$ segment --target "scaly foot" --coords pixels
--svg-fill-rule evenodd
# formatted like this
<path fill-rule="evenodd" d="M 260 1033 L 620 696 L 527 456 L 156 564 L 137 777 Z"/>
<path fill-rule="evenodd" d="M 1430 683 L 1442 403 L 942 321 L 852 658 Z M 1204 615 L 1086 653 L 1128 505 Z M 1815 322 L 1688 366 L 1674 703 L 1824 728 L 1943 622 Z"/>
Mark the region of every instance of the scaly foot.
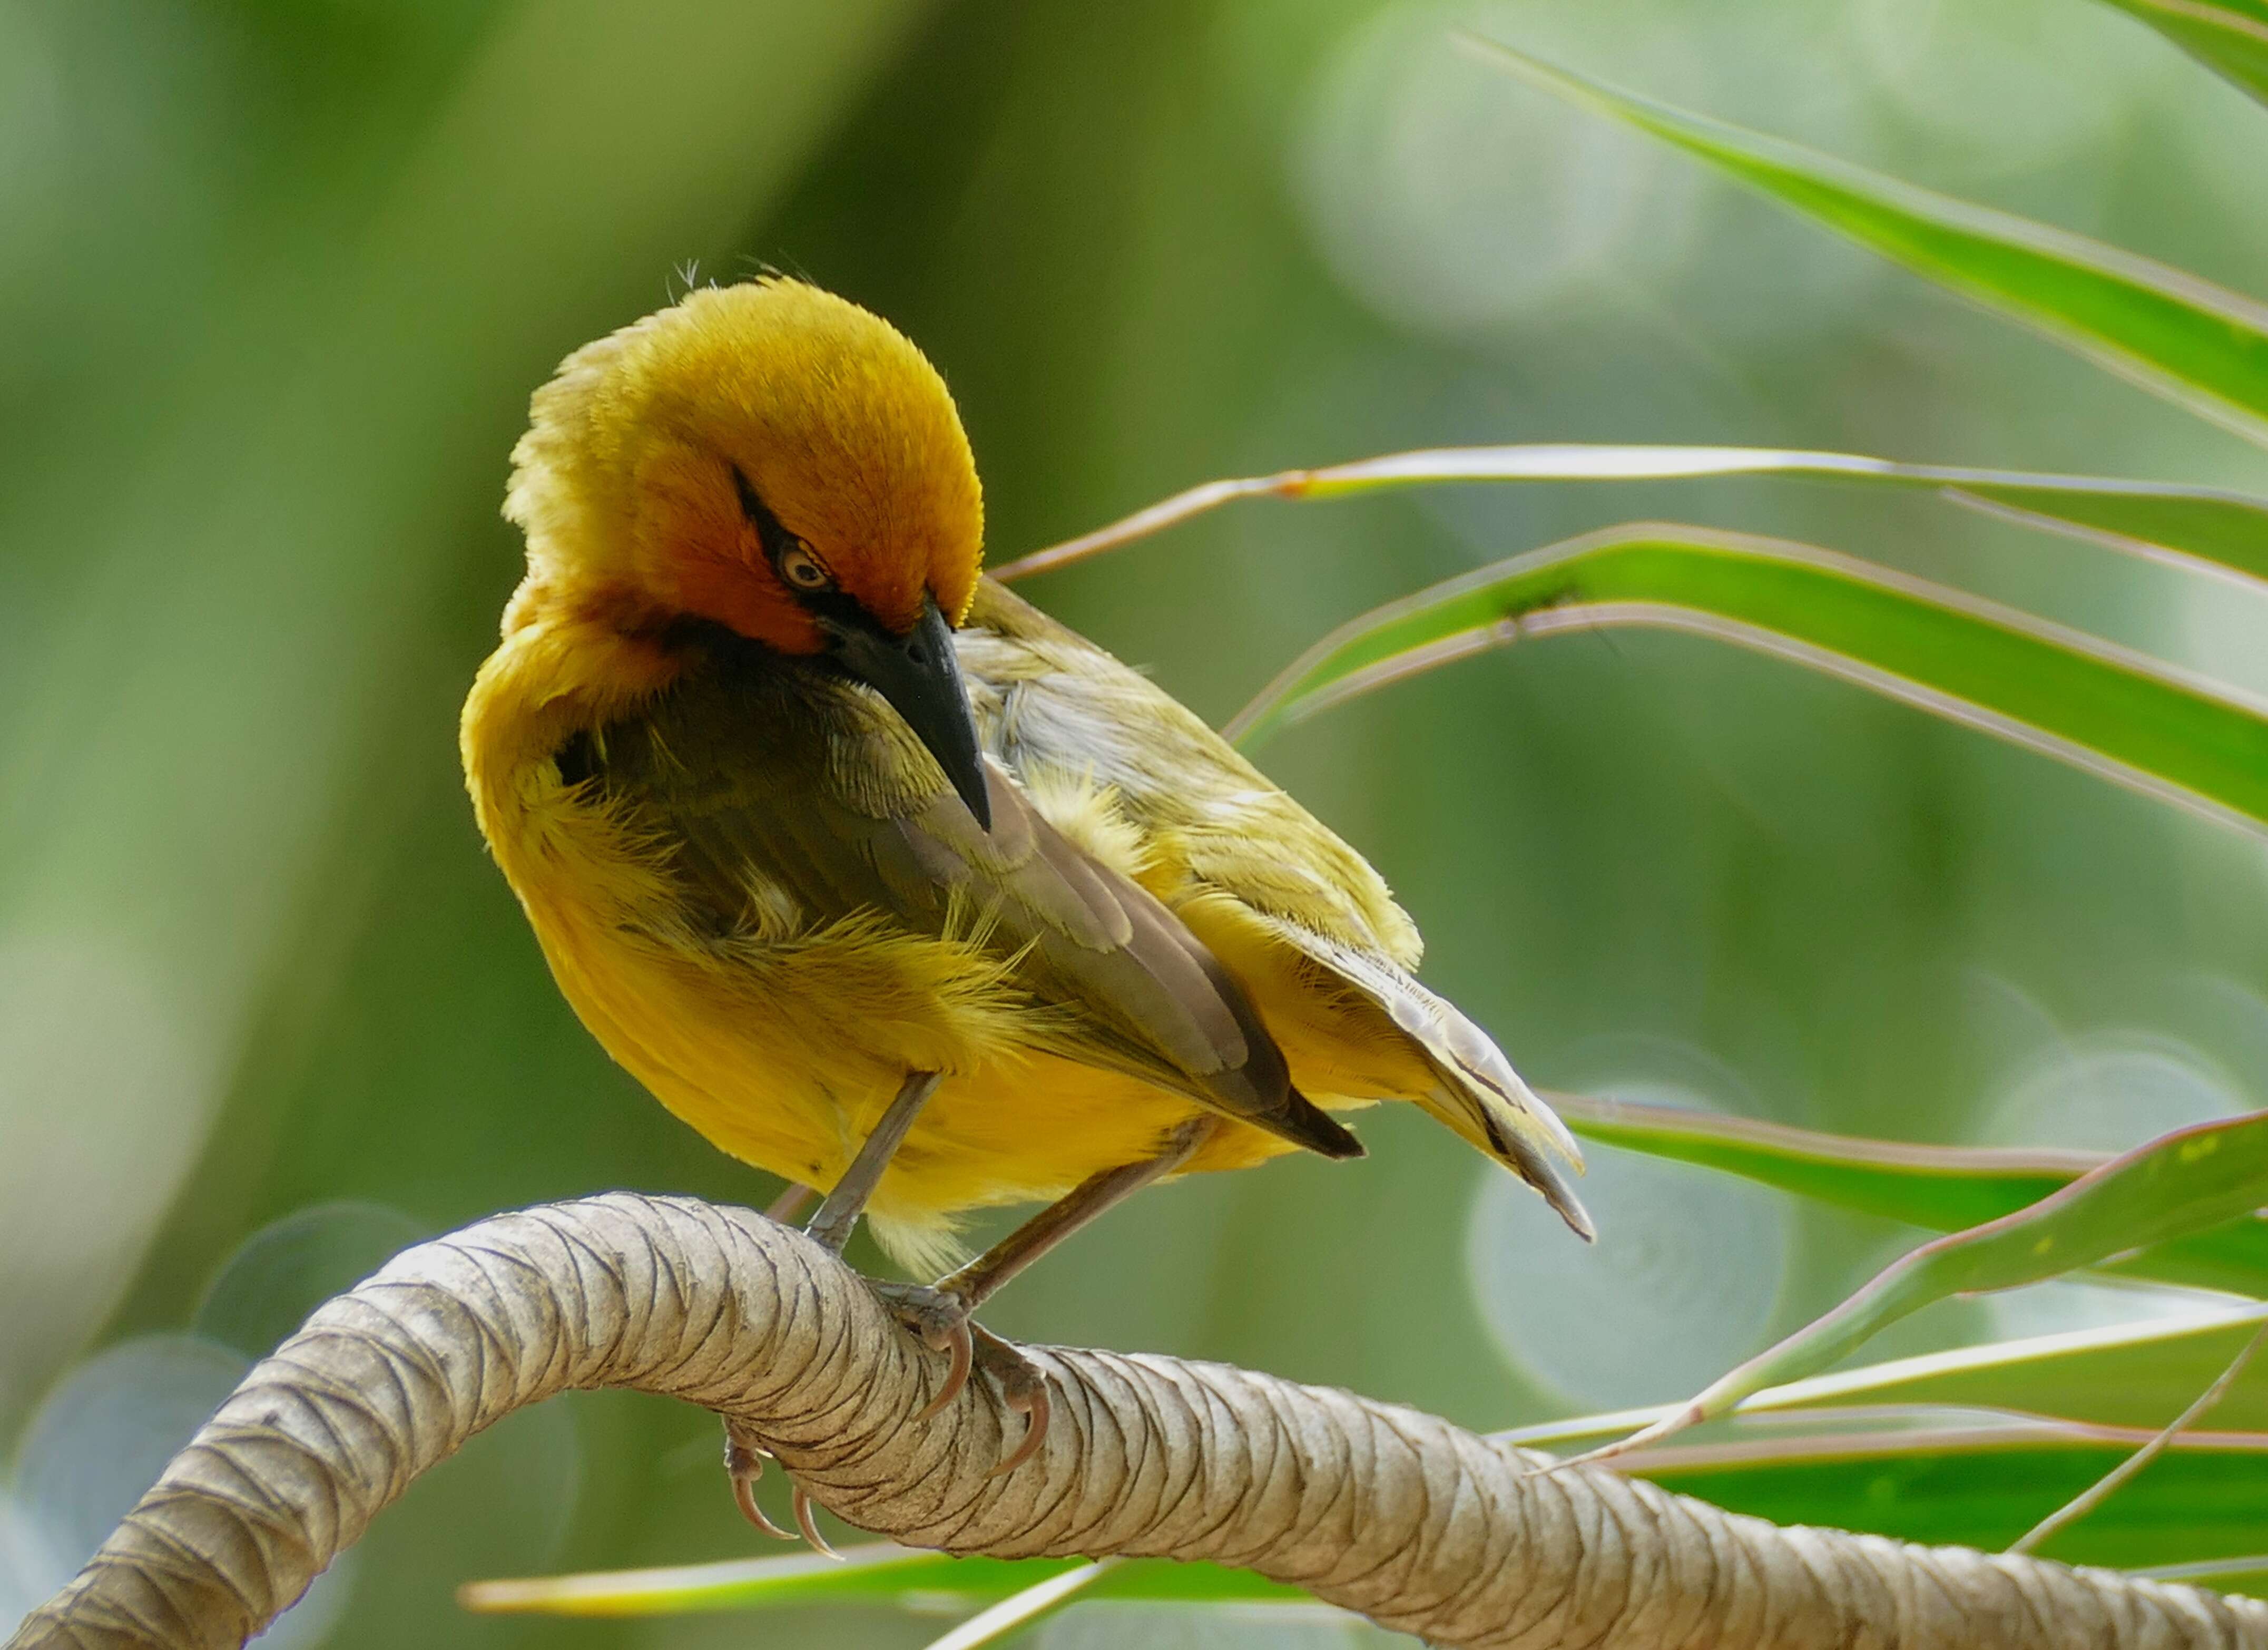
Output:
<path fill-rule="evenodd" d="M 1013 1452 L 991 1470 L 996 1477 L 1029 1461 L 1045 1439 L 1052 1411 L 1042 1374 L 1017 1347 L 972 1322 L 968 1299 L 950 1289 L 869 1279 L 870 1285 L 884 1305 L 924 1344 L 952 1358 L 945 1384 L 915 1419 L 929 1420 L 961 1393 L 973 1368 L 981 1368 L 998 1384 L 1006 1408 L 1027 1418 L 1025 1435 Z"/>

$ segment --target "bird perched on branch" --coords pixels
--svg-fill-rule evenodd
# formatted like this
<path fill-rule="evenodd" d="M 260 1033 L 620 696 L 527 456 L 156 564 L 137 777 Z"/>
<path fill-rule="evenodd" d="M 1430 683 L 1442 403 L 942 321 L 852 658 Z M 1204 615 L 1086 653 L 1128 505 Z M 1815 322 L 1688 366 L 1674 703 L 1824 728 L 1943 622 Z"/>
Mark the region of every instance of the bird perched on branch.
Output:
<path fill-rule="evenodd" d="M 838 1249 L 863 1212 L 883 1246 L 914 1269 L 948 1261 L 957 1213 L 995 1204 L 1049 1205 L 997 1248 L 925 1287 L 882 1286 L 904 1320 L 955 1361 L 947 1396 L 981 1354 L 1039 1436 L 1044 1396 L 1013 1350 L 970 1331 L 968 1313 L 1050 1243 L 1138 1187 L 1169 1174 L 1244 1168 L 1293 1149 L 1351 1159 L 1363 1149 L 1332 1112 L 1388 1098 L 1413 1101 L 1535 1187 L 1580 1234 L 1590 1228 L 1554 1160 L 1579 1162 L 1572 1139 L 1482 1030 L 1411 977 L 1419 935 L 1366 862 L 1153 683 L 980 574 L 983 508 L 970 449 L 943 380 L 908 340 L 866 311 L 805 284 L 777 278 L 704 291 L 574 353 L 534 398 L 504 508 L 527 537 L 527 571 L 464 709 L 461 751 L 480 827 L 526 912 L 563 992 L 603 1046 L 672 1110 L 731 1155 L 829 1194 L 809 1230 Z"/>

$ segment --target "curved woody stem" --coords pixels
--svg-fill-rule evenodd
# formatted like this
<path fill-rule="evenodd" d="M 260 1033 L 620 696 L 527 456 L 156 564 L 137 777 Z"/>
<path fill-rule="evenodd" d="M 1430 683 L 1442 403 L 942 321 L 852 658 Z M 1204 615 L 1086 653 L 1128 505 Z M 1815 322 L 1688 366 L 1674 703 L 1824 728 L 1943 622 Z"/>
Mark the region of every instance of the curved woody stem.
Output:
<path fill-rule="evenodd" d="M 902 1332 L 856 1276 L 821 1247 L 747 1211 L 617 1194 L 497 1217 L 406 1252 L 374 1278 L 328 1304 L 246 1380 L 74 1581 L 21 1625 L 11 1650 L 217 1650 L 239 1645 L 287 1605 L 418 1476 L 505 1413 L 566 1389 L 622 1387 L 669 1395 L 717 1411 L 843 1519 L 910 1544 L 964 1553 L 1167 1556 L 1245 1566 L 1441 1646 L 1776 1650 L 1861 1642 L 1884 1649 L 2268 1646 L 2268 1604 L 2042 1561 L 1764 1523 L 1596 1469 L 1538 1473 L 1549 1461 L 1417 1412 L 1222 1366 L 1062 1348 L 1031 1352 L 1053 1387 L 1055 1424 L 1028 1462 L 993 1477 L 1021 1425 L 984 1383 L 973 1383 L 924 1426 L 909 1425 L 946 1379 L 945 1361 Z"/>

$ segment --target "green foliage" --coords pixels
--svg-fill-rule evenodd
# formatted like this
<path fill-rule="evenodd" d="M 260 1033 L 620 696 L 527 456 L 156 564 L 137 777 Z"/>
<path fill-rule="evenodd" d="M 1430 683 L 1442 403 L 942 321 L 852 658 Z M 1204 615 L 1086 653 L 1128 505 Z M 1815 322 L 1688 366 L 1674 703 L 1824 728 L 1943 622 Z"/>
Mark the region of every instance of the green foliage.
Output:
<path fill-rule="evenodd" d="M 1813 1418 L 1821 1431 L 1860 1419 L 1880 1427 L 1887 1420 L 1942 1421 L 1950 1411 L 2011 1411 L 2091 1427 L 2146 1432 L 2166 1425 L 2243 1351 L 2268 1309 L 2251 1305 L 2188 1318 L 2149 1320 L 2021 1339 L 1991 1342 L 1842 1370 L 1762 1390 L 1734 1407 L 1735 1419 L 1774 1420 L 1780 1436 L 1793 1436 Z M 1637 1429 L 1672 1418 L 1680 1406 L 1665 1405 L 1540 1424 L 1498 1434 L 1507 1441 L 1549 1450 Z M 2268 1433 L 2268 1373 L 2249 1367 L 2213 1414 L 2216 1427 Z"/>
<path fill-rule="evenodd" d="M 2268 4 L 2260 0 L 2105 0 L 2110 4 L 2152 26 L 2200 62 L 2259 99 L 2268 103 Z"/>
<path fill-rule="evenodd" d="M 0 28 L 0 306 L 18 344 L 0 386 L 8 859 L 0 1130 L 28 1169 L 8 1187 L 0 1415 L 19 1432 L 46 1382 L 90 1345 L 189 1326 L 248 1356 L 398 1234 L 609 1184 L 769 1196 L 630 1089 L 571 1022 L 465 819 L 449 721 L 516 569 L 495 497 L 529 389 L 565 351 L 679 291 L 673 268 L 796 267 L 903 323 L 945 366 L 981 451 L 995 547 L 1035 544 L 1198 474 L 1410 448 L 1208 493 L 1344 499 L 1329 513 L 1263 505 L 1049 585 L 1045 603 L 1215 715 L 1345 615 L 1512 551 L 1675 511 L 1712 523 L 1543 573 L 1575 595 L 1738 623 L 1886 689 L 2256 820 L 2252 703 L 2088 634 L 2170 658 L 2251 611 L 2268 564 L 2257 452 L 2039 349 L 1703 181 L 1674 150 L 2257 441 L 2264 411 L 2261 306 L 2176 269 L 1625 94 L 1529 59 L 1521 71 L 1666 145 L 1632 161 L 1438 38 L 1438 17 L 1374 4 L 848 5 L 191 7 L 104 0 L 25 11 Z M 1626 631 L 1528 647 L 1353 704 L 1322 718 L 1275 716 L 1269 769 L 1379 860 L 1427 930 L 1432 979 L 1488 1023 L 1529 1074 L 1580 1086 L 1624 1033 L 1734 1071 L 1719 1100 L 1820 1128 L 1571 1101 L 1591 1139 L 1746 1176 L 1800 1197 L 1806 1264 L 1778 1327 L 1792 1330 L 1881 1262 L 1860 1214 L 1953 1233 L 2029 1208 L 2094 1166 L 2083 1153 L 1961 1149 L 2022 1050 L 2142 1026 L 2257 1091 L 2246 1000 L 2268 954 L 2255 846 L 1729 649 Z M 2259 261 L 2242 101 L 2196 74 L 2168 95 L 2143 28 L 2070 4 L 1991 62 L 2004 6 L 1743 4 L 1627 13 L 1537 6 L 1502 25 L 1524 41 L 1808 136 L 2236 280 Z M 1141 1200 L 1001 1300 L 998 1330 L 1223 1357 L 1388 1394 L 1486 1426 L 1581 1408 L 1491 1357 L 1454 1261 L 1469 1166 L 1449 1143 L 1375 1114 L 1359 1178 L 1293 1164 Z M 2182 1411 L 2251 1335 L 2256 1311 L 1938 1351 L 1772 1387 L 1630 1470 L 1771 1515 L 2002 1542 Z M 743 1552 L 706 1418 L 596 1396 L 507 1423 L 389 1516 L 334 1583 L 332 1645 L 530 1642 L 510 1617 L 456 1615 L 447 1590 L 468 1572 L 584 1568 Z M 2265 1586 L 2254 1511 L 2268 1378 L 2250 1368 L 2207 1425 L 2050 1551 L 2219 1585 Z M 843 1569 L 799 1557 L 592 1582 L 584 1607 L 979 1609 L 1084 1569 L 900 1554 Z M 2268 82 L 2261 0 L 2110 0 L 2257 98 Z M 2264 1225 L 2247 1217 L 2101 1263 L 2088 1273 L 2257 1288 Z M 1078 1595 L 1256 1602 L 1288 1595 L 1235 1573 L 1144 1562 L 1094 1572 Z M 1522 299 L 1470 314 L 1417 300 L 1455 257 Z M 1649 1425 L 1669 1407 L 1564 1418 L 1519 1435 L 1569 1448 Z M 835 1616 L 797 1639 L 900 1644 L 905 1624 Z M 1984 1309 L 1945 1305 L 1904 1345 L 1975 1339 Z M 1957 132 L 1928 81 L 1976 48 Z M 536 1623 L 542 1642 L 626 1645 L 631 1626 Z M 1998 464 L 2179 471 L 2183 483 L 2033 474 Z M 1770 445 L 1787 440 L 1977 461 L 1918 465 Z M 1570 432 L 1646 438 L 1650 446 L 1503 445 Z M 1948 1407 L 2047 1417 L 1956 1432 Z M 2117 76 L 2087 58 L 2090 20 L 2116 37 Z"/>
<path fill-rule="evenodd" d="M 1653 1442 L 1697 1421 L 1719 1417 L 1757 1391 L 1825 1370 L 1900 1317 L 1955 1293 L 2007 1290 L 2098 1264 L 2110 1256 L 2205 1232 L 2234 1220 L 2248 1220 L 2268 1202 L 2268 1113 L 2180 1130 L 2094 1169 L 2057 1192 L 1999 1219 L 1936 1240 L 1908 1253 L 1832 1311 L 1711 1385 L 1679 1413 L 1646 1428 L 1629 1447 Z M 2254 1290 L 2268 1294 L 2268 1273 L 2247 1279 Z"/>
<path fill-rule="evenodd" d="M 1351 622 L 1294 661 L 1230 726 L 1248 745 L 1284 726 L 1395 681 L 1525 637 L 1624 625 L 1680 629 L 1740 644 L 1838 675 L 2176 800 L 2187 799 L 2257 829 L 2268 829 L 2268 717 L 2142 658 L 1955 592 L 1886 576 L 1817 548 L 1662 526 L 1616 529 L 1540 550 L 1436 587 Z"/>
<path fill-rule="evenodd" d="M 1305 1599 L 1300 1590 L 1219 1565 L 1149 1559 L 1122 1560 L 1102 1566 L 1071 1558 L 1005 1560 L 978 1557 L 959 1558 L 882 1543 L 846 1548 L 840 1561 L 804 1554 L 701 1566 L 474 1584 L 463 1591 L 468 1607 L 489 1612 L 526 1611 L 566 1615 L 663 1615 L 697 1611 L 854 1602 L 930 1612 L 983 1609 L 1040 1586 L 1092 1573 L 1079 1587 L 1083 1597 L 1195 1602 L 1291 1602 Z"/>
<path fill-rule="evenodd" d="M 1992 306 L 2197 412 L 2229 423 L 2257 439 L 2268 438 L 2268 307 L 2181 271 L 2041 224 L 1926 191 L 1788 144 L 1629 94 L 1489 41 L 1475 44 L 1521 77 L 1648 132 L 1933 281 Z"/>
<path fill-rule="evenodd" d="M 1860 1212 L 1944 1232 L 1980 1226 L 2033 1206 L 2106 1162 L 2095 1154 L 2020 1149 L 1945 1147 L 1846 1138 L 1693 1110 L 1562 1094 L 1554 1101 L 1575 1132 L 1587 1138 L 1721 1170 Z M 2253 1218 L 2244 1214 L 2154 1242 L 2122 1226 L 2100 1269 L 2128 1278 L 2268 1295 L 2268 1223 Z"/>
<path fill-rule="evenodd" d="M 1956 505 L 1994 506 L 2028 524 L 2089 537 L 2143 554 L 2156 552 L 2255 578 L 2268 578 L 2268 497 L 2173 483 L 1906 463 L 1858 454 L 1756 448 L 1592 444 L 1432 448 L 1285 473 L 1204 483 L 1101 530 L 1000 566 L 993 575 L 1008 583 L 1060 568 L 1238 500 L 1272 497 L 1318 499 L 1358 497 L 1416 487 L 1475 482 L 1620 482 L 1765 476 L 1839 481 L 1933 492 Z"/>
<path fill-rule="evenodd" d="M 1863 1530 L 1905 1540 L 1999 1550 L 2099 1478 L 2146 1440 L 2147 1434 L 2095 1436 L 2045 1427 L 2015 1425 L 1919 1431 L 1901 1436 L 1773 1440 L 1663 1452 L 1637 1469 L 1662 1486 L 1781 1523 L 1816 1523 Z M 2185 1438 L 2104 1506 L 2040 1554 L 2068 1562 L 2132 1568 L 2207 1558 L 2236 1558 L 2268 1551 L 2268 1529 L 2257 1489 L 2267 1440 L 2257 1435 L 2198 1434 Z"/>

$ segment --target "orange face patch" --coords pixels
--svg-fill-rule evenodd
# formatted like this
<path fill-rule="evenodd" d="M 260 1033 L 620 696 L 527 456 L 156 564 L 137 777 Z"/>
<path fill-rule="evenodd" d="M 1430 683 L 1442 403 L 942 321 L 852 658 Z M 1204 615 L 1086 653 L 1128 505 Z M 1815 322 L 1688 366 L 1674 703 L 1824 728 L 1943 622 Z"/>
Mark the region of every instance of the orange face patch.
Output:
<path fill-rule="evenodd" d="M 631 426 L 615 432 L 629 467 L 636 574 L 658 602 L 714 620 L 788 653 L 817 652 L 825 638 L 767 552 L 733 473 L 840 590 L 895 635 L 909 631 L 932 595 L 949 619 L 959 620 L 974 594 L 982 554 L 982 499 L 966 438 L 943 382 L 911 344 L 874 316 L 813 288 L 777 282 L 702 291 L 631 332 L 620 392 L 605 399 Z"/>

